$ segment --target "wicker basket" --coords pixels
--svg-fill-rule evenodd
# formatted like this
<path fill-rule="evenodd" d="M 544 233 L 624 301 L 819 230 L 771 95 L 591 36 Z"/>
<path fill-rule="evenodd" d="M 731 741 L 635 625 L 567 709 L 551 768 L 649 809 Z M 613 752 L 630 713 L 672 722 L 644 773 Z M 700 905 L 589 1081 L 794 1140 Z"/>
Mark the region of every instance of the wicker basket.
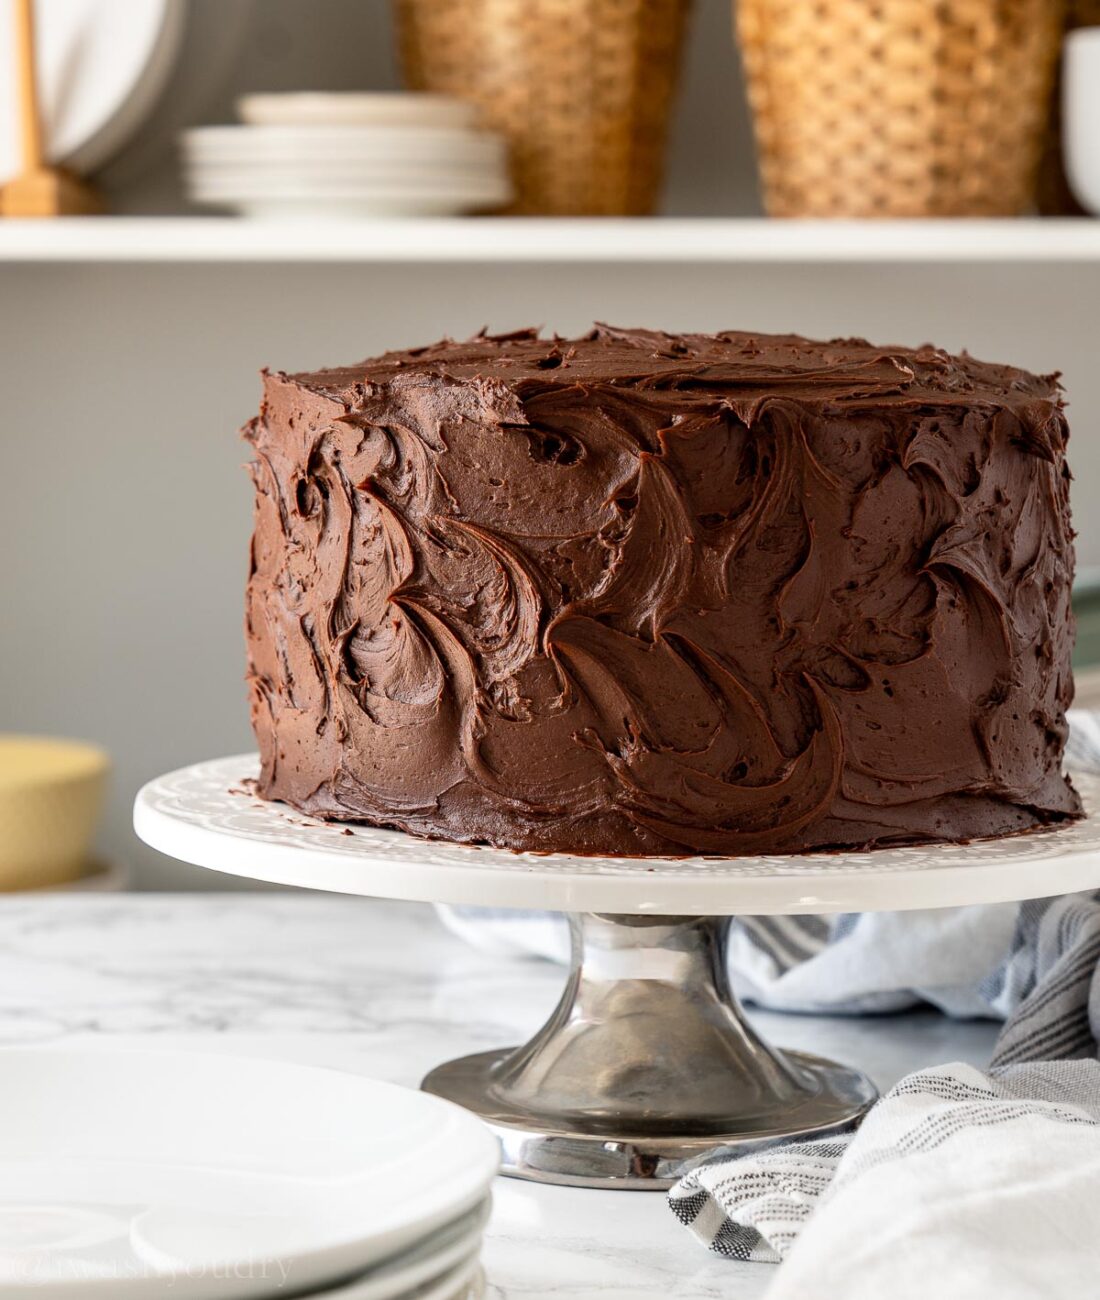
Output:
<path fill-rule="evenodd" d="M 1017 214 L 1033 204 L 1064 15 L 1063 0 L 956 0 L 935 5 L 926 0 L 736 0 L 737 22 L 754 118 L 766 210 L 776 216 L 984 216 Z"/>
<path fill-rule="evenodd" d="M 480 105 L 486 125 L 503 133 L 510 142 L 517 199 L 511 211 L 561 215 L 647 214 L 653 210 L 659 194 L 668 121 L 690 0 L 396 0 L 406 84 L 413 88 L 455 95 Z"/>

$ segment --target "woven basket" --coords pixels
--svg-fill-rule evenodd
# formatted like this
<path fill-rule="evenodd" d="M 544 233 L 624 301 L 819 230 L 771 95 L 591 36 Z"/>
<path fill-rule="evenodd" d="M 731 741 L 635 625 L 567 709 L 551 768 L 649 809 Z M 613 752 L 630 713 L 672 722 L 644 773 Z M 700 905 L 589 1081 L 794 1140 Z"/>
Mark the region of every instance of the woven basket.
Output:
<path fill-rule="evenodd" d="M 766 210 L 776 216 L 984 216 L 1017 214 L 1033 204 L 1063 21 L 1063 0 L 957 0 L 934 4 L 927 0 L 737 0 L 737 22 L 754 118 Z"/>
<path fill-rule="evenodd" d="M 479 105 L 486 124 L 509 139 L 517 198 L 513 212 L 564 215 L 650 214 L 656 203 L 661 183 L 666 134 L 690 0 L 396 0 L 405 81 L 411 88 L 455 95 Z"/>

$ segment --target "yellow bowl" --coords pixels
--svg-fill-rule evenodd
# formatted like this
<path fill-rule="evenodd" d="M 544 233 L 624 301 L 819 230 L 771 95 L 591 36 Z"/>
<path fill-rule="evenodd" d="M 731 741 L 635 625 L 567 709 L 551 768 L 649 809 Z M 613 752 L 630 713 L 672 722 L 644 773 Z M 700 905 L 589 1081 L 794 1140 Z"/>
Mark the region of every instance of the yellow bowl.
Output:
<path fill-rule="evenodd" d="M 105 794 L 110 765 L 106 752 L 82 742 L 39 737 L 0 734 L 0 891 L 38 888 L 77 879 L 84 871 Z"/>

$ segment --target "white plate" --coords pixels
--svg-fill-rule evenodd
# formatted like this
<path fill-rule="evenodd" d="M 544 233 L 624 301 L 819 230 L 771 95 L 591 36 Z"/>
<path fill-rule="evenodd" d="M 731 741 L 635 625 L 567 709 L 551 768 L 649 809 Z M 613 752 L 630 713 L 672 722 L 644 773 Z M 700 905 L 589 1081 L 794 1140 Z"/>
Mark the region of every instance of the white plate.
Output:
<path fill-rule="evenodd" d="M 433 1234 L 430 1240 L 377 1269 L 325 1291 L 322 1295 L 333 1300 L 392 1300 L 418 1292 L 422 1288 L 443 1283 L 479 1260 L 484 1228 L 489 1216 L 491 1206 L 489 1200 L 455 1223 Z"/>
<path fill-rule="evenodd" d="M 181 43 L 185 13 L 184 0 L 36 0 L 36 30 L 40 91 L 49 156 L 83 173 L 98 166 L 125 143 L 152 107 L 170 73 Z M 0 184 L 19 167 L 17 123 L 7 101 L 0 112 Z M 0 87 L 6 102 L 12 85 L 9 70 L 14 66 L 12 4 L 0 3 Z"/>
<path fill-rule="evenodd" d="M 508 185 L 501 177 L 460 175 L 435 177 L 395 174 L 392 179 L 384 175 L 368 181 L 352 177 L 346 179 L 338 175 L 322 175 L 311 178 L 261 174 L 242 175 L 238 173 L 214 175 L 205 171 L 188 171 L 188 181 L 193 194 L 232 201 L 271 198 L 303 200 L 318 199 L 369 200 L 376 197 L 390 201 L 449 200 L 458 203 L 484 203 L 506 201 L 509 191 Z"/>
<path fill-rule="evenodd" d="M 182 133 L 181 140 L 184 157 L 198 161 L 268 161 L 329 159 L 335 162 L 390 159 L 412 159 L 435 163 L 440 160 L 457 159 L 502 165 L 507 157 L 504 138 L 494 133 L 465 130 L 345 126 L 328 128 L 214 126 L 198 128 Z"/>
<path fill-rule="evenodd" d="M 430 219 L 496 212 L 503 204 L 499 202 L 462 202 L 446 196 L 409 197 L 378 195 L 360 197 L 322 196 L 215 197 L 192 194 L 191 199 L 196 204 L 229 210 L 249 219 L 282 222 L 342 222 L 399 219 Z"/>
<path fill-rule="evenodd" d="M 490 187 L 494 192 L 509 183 L 507 173 L 501 168 L 448 160 L 430 165 L 413 160 L 390 158 L 374 162 L 358 160 L 339 163 L 327 160 L 266 160 L 221 162 L 193 161 L 185 163 L 184 174 L 193 183 L 227 184 L 232 183 L 292 184 L 296 187 L 312 187 L 318 184 L 368 189 L 395 184 L 450 190 L 457 186 Z"/>
<path fill-rule="evenodd" d="M 413 92 L 354 93 L 304 93 L 251 95 L 240 98 L 237 103 L 238 113 L 243 122 L 254 125 L 409 125 L 455 127 L 475 127 L 479 121 L 479 112 L 476 106 L 448 96 Z"/>
<path fill-rule="evenodd" d="M 206 181 L 190 183 L 189 194 L 197 202 L 215 204 L 277 203 L 293 208 L 314 207 L 323 211 L 335 206 L 351 209 L 371 209 L 415 212 L 445 211 L 461 212 L 496 208 L 508 200 L 507 188 L 466 187 L 457 183 L 430 187 L 394 182 L 355 187 L 345 184 L 300 184 L 293 182 L 273 182 L 269 184 L 234 182 L 222 185 Z"/>
<path fill-rule="evenodd" d="M 387 1300 L 474 1300 L 483 1295 L 479 1255 L 475 1253 L 441 1275 L 409 1290 L 395 1293 Z M 378 1300 L 373 1293 L 365 1289 L 365 1284 L 353 1282 L 341 1287 L 317 1293 L 308 1300 Z"/>
<path fill-rule="evenodd" d="M 432 219 L 493 212 L 504 205 L 500 202 L 473 203 L 457 201 L 446 196 L 414 198 L 378 195 L 360 198 L 279 197 L 257 198 L 207 198 L 191 195 L 192 202 L 232 211 L 243 218 L 284 223 L 348 222 L 399 219 Z"/>
<path fill-rule="evenodd" d="M 154 1291 L 183 1300 L 232 1300 L 321 1287 L 381 1264 L 483 1202 L 499 1161 L 497 1141 L 477 1118 L 432 1096 L 353 1075 L 278 1062 L 202 1054 L 8 1049 L 0 1054 L 0 1292 L 4 1300 L 142 1300 Z"/>

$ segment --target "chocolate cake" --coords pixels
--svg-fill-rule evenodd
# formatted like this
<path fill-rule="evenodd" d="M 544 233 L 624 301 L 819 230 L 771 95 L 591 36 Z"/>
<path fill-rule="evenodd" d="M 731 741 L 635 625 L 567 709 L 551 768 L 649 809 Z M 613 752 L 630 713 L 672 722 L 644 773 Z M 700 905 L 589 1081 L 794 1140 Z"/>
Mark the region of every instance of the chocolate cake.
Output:
<path fill-rule="evenodd" d="M 1080 803 L 1062 768 L 1073 634 L 1066 425 L 1057 380 L 938 351 L 736 333 L 680 336 L 603 327 L 572 341 L 524 331 L 397 352 L 347 368 L 266 376 L 262 414 L 247 427 L 257 499 L 246 612 L 252 713 L 263 765 L 258 792 L 310 814 L 514 849 L 619 855 L 755 854 L 997 836 L 1080 815 Z"/>

